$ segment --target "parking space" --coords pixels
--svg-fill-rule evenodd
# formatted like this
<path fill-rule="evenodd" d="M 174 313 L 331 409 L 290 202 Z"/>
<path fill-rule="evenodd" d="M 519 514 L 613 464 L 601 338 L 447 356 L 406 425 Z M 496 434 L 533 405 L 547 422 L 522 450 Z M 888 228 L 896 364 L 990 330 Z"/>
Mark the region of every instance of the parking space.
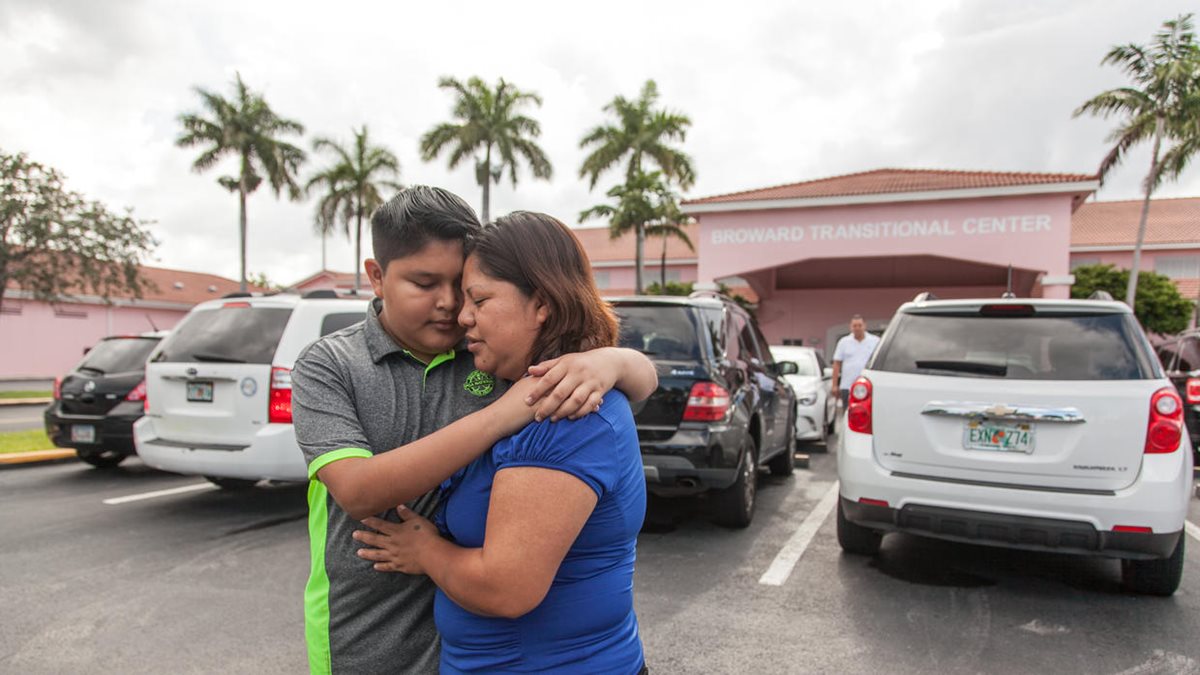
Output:
<path fill-rule="evenodd" d="M 889 534 L 877 559 L 843 555 L 838 546 L 829 501 L 836 485 L 836 455 L 813 453 L 810 468 L 787 478 L 760 475 L 758 511 L 749 529 L 733 530 L 711 524 L 701 502 L 654 502 L 639 541 L 636 603 L 649 664 L 654 672 L 1043 672 L 1196 672 L 1200 658 L 1193 639 L 1200 627 L 1200 541 L 1191 538 L 1182 588 L 1169 599 L 1122 594 L 1116 561 L 1018 552 Z M 215 489 L 201 479 L 160 473 L 132 460 L 115 471 L 97 471 L 76 462 L 0 471 L 0 504 L 8 516 L 0 524 L 0 591 L 6 599 L 6 619 L 0 632 L 0 672 L 76 672 L 103 667 L 114 672 L 215 671 L 302 672 L 304 668 L 302 592 L 308 565 L 304 486 L 270 484 L 239 493 Z M 1190 521 L 1200 525 L 1200 501 L 1193 500 Z"/>

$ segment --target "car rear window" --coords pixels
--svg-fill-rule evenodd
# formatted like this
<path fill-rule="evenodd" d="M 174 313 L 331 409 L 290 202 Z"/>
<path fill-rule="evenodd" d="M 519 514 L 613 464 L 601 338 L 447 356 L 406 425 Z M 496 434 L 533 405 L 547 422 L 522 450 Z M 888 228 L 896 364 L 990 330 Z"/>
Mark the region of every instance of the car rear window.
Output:
<path fill-rule="evenodd" d="M 330 314 L 324 317 L 320 331 L 320 335 L 324 336 L 363 321 L 365 317 L 364 313 L 360 311 L 359 312 Z"/>
<path fill-rule="evenodd" d="M 680 360 L 698 361 L 702 358 L 699 340 L 700 329 L 697 324 L 698 319 L 691 307 L 666 305 L 619 305 L 614 308 L 620 320 L 619 345 L 643 352 L 656 360 Z"/>
<path fill-rule="evenodd" d="M 901 315 L 869 367 L 880 371 L 1026 380 L 1134 380 L 1155 378 L 1155 369 L 1141 347 L 1140 329 L 1131 316 L 1121 314 L 1000 317 L 912 314 Z"/>
<path fill-rule="evenodd" d="M 217 362 L 263 364 L 271 363 L 276 348 L 292 312 L 289 308 L 237 306 L 197 311 L 190 314 L 164 342 L 154 362 Z"/>
<path fill-rule="evenodd" d="M 128 338 L 114 338 L 103 340 L 90 349 L 78 368 L 103 374 L 131 372 L 143 369 L 147 357 L 159 342 L 159 338 L 126 337 Z"/>

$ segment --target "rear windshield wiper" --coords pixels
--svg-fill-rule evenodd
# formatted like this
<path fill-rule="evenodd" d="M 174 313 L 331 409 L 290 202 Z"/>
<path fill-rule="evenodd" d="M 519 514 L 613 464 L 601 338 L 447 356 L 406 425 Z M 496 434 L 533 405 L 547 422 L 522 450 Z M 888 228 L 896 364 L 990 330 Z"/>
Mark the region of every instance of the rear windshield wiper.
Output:
<path fill-rule="evenodd" d="M 193 353 L 192 356 L 195 360 L 203 362 L 240 363 L 247 363 L 244 359 L 209 353 L 199 352 L 197 353 Z"/>
<path fill-rule="evenodd" d="M 1007 365 L 982 362 L 959 360 L 916 360 L 915 364 L 917 368 L 943 370 L 962 372 L 1003 377 L 1007 374 Z"/>
<path fill-rule="evenodd" d="M 104 375 L 107 371 L 91 366 L 83 365 L 79 366 L 79 370 L 84 371 L 88 371 L 93 372 L 99 375 Z"/>

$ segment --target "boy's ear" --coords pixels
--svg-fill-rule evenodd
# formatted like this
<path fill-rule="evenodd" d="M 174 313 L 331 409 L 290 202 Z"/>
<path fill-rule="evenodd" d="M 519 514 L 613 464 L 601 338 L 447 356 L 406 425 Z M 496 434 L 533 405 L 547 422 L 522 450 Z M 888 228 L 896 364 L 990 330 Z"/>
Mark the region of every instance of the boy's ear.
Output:
<path fill-rule="evenodd" d="M 375 295 L 382 298 L 383 292 L 383 283 L 384 269 L 374 258 L 368 258 L 363 263 L 366 274 L 370 282 Z"/>

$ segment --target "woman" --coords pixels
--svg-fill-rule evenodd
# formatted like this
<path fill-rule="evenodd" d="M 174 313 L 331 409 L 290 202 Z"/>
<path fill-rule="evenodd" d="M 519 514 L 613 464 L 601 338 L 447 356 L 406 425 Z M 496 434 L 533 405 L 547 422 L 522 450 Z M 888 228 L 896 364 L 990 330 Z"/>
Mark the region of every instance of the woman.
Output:
<path fill-rule="evenodd" d="M 402 525 L 371 518 L 363 523 L 378 532 L 356 531 L 355 538 L 371 546 L 358 552 L 379 570 L 428 575 L 439 587 L 434 614 L 442 640 L 441 672 L 589 672 L 638 673 L 645 667 L 631 595 L 636 538 L 645 514 L 645 484 L 637 436 L 627 398 L 615 390 L 604 397 L 597 413 L 575 420 L 535 422 L 496 445 L 449 482 L 439 524 L 448 538 L 439 537 L 432 524 L 401 507 Z M 577 239 L 563 223 L 543 214 L 518 212 L 500 219 L 473 243 L 463 273 L 464 305 L 460 317 L 477 368 L 508 380 L 520 379 L 530 364 L 578 351 L 616 344 L 617 321 L 594 287 L 587 259 Z"/>

